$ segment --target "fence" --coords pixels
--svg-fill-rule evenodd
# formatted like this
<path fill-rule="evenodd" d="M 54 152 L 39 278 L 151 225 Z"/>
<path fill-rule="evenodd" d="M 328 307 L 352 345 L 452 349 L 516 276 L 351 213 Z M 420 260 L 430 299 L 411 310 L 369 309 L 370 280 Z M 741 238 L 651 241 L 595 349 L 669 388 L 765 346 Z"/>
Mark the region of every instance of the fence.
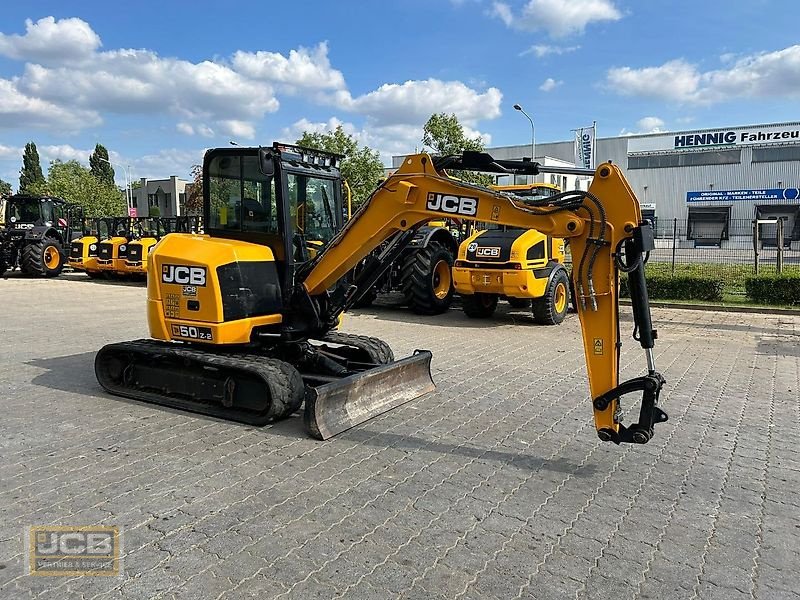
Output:
<path fill-rule="evenodd" d="M 650 254 L 648 269 L 675 275 L 694 274 L 712 277 L 723 282 L 727 293 L 737 295 L 744 294 L 744 281 L 747 276 L 757 273 L 800 273 L 800 236 L 793 225 L 791 230 L 785 227 L 786 222 L 778 223 L 773 221 L 754 224 L 753 220 L 745 219 L 707 222 L 678 219 L 668 220 L 659 220 L 655 223 L 656 249 Z"/>
<path fill-rule="evenodd" d="M 744 279 L 756 273 L 769 273 L 800 274 L 800 222 L 790 223 L 791 227 L 773 222 L 759 223 L 756 230 L 752 219 L 729 219 L 725 221 L 701 221 L 685 219 L 656 219 L 654 225 L 656 249 L 650 253 L 646 269 L 650 272 L 672 275 L 696 275 L 712 277 L 724 283 L 724 294 L 731 296 L 744 296 Z M 777 243 L 783 232 L 783 244 Z"/>

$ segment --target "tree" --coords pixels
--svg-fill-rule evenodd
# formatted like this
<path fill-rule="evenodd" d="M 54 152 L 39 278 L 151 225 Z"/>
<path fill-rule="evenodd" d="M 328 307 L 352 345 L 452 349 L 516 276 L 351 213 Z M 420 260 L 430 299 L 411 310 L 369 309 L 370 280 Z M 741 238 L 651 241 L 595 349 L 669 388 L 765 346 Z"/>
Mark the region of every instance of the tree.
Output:
<path fill-rule="evenodd" d="M 96 144 L 95 151 L 89 156 L 89 161 L 91 172 L 99 181 L 110 185 L 114 185 L 114 181 L 115 173 L 112 165 L 108 162 L 109 156 L 107 149 L 101 144 Z"/>
<path fill-rule="evenodd" d="M 30 142 L 26 144 L 23 155 L 23 165 L 20 171 L 20 177 L 19 194 L 30 193 L 30 188 L 35 184 L 41 184 L 45 181 L 41 167 L 38 151 L 34 142 Z"/>
<path fill-rule="evenodd" d="M 185 209 L 187 214 L 202 214 L 203 208 L 203 190 L 202 169 L 202 165 L 192 165 L 191 172 L 193 180 L 191 184 L 187 184 L 186 189 L 186 194 Z"/>
<path fill-rule="evenodd" d="M 30 186 L 30 193 L 55 196 L 75 204 L 82 206 L 87 217 L 119 216 L 126 216 L 126 204 L 122 191 L 115 186 L 99 181 L 90 170 L 74 160 L 63 162 L 57 160 L 52 162 L 49 168 L 47 179 Z"/>
<path fill-rule="evenodd" d="M 383 177 L 384 169 L 378 152 L 366 146 L 361 146 L 353 136 L 345 132 L 342 126 L 338 125 L 335 130 L 323 133 L 317 132 L 304 132 L 296 144 L 302 147 L 321 150 L 344 155 L 340 167 L 342 175 L 351 189 L 354 208 L 361 204 L 375 189 Z"/>
<path fill-rule="evenodd" d="M 483 142 L 479 136 L 472 138 L 467 137 L 462 126 L 455 114 L 438 113 L 432 115 L 423 127 L 422 143 L 434 153 L 440 155 L 458 154 L 467 151 L 481 151 L 485 149 Z M 492 175 L 469 171 L 453 171 L 451 175 L 469 183 L 487 186 L 493 183 Z"/>
<path fill-rule="evenodd" d="M 10 195 L 12 194 L 12 186 L 10 183 L 0 179 L 0 197 Z"/>

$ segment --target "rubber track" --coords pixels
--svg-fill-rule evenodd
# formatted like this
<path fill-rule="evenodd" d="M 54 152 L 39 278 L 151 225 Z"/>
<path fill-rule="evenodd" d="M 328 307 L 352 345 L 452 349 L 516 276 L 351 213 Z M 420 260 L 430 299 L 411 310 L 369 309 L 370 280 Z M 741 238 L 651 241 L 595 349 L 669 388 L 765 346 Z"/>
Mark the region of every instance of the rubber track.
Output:
<path fill-rule="evenodd" d="M 382 340 L 374 337 L 336 332 L 329 332 L 321 341 L 327 341 L 338 344 L 352 346 L 360 349 L 370 354 L 374 362 L 378 364 L 389 364 L 394 362 L 394 357 L 393 352 L 388 344 Z"/>
<path fill-rule="evenodd" d="M 209 410 L 199 410 L 197 401 L 185 407 L 190 410 L 223 418 L 228 418 L 256 425 L 288 417 L 299 409 L 305 397 L 305 387 L 300 373 L 289 363 L 257 354 L 237 353 L 230 353 L 214 350 L 201 350 L 196 348 L 152 340 L 143 339 L 126 342 L 120 345 L 149 354 L 157 364 L 159 355 L 177 360 L 186 359 L 206 363 L 217 368 L 223 369 L 227 366 L 254 373 L 268 382 L 272 399 L 272 407 L 267 415 L 254 420 L 232 417 L 229 410 L 222 405 L 212 404 L 202 405 Z M 151 402 L 159 403 L 152 398 L 158 394 L 124 388 L 126 396 Z M 181 407 L 181 398 L 165 397 L 169 400 L 160 404 Z"/>
<path fill-rule="evenodd" d="M 452 255 L 447 248 L 436 242 L 432 242 L 426 247 L 420 248 L 407 257 L 402 267 L 402 273 L 401 277 L 403 293 L 410 308 L 418 314 L 429 315 L 439 314 L 447 310 L 452 300 L 452 290 L 446 301 L 437 301 L 432 290 L 432 283 L 433 269 L 435 264 L 434 256 L 442 251 L 450 255 L 450 264 L 452 268 Z"/>

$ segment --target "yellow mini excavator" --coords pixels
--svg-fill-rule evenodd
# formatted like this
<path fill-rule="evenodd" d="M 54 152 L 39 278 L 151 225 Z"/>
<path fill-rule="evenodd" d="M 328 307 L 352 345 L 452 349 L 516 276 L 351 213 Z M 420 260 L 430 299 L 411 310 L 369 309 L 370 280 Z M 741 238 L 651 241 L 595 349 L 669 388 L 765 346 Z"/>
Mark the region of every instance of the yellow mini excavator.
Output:
<path fill-rule="evenodd" d="M 664 379 L 656 370 L 652 351 L 655 339 L 644 277 L 643 256 L 653 245 L 652 229 L 641 217 L 639 204 L 619 168 L 607 162 L 594 171 L 543 167 L 529 160 L 496 160 L 484 152 L 438 157 L 420 154 L 407 157 L 400 168 L 385 180 L 344 226 L 340 176 L 335 155 L 275 143 L 271 148 L 223 148 L 207 151 L 203 164 L 205 234 L 168 234 L 155 246 L 148 262 L 148 323 L 152 339 L 110 344 L 99 350 L 94 364 L 98 380 L 111 393 L 253 424 L 261 424 L 293 414 L 305 402 L 304 420 L 310 434 L 323 440 L 434 389 L 428 350 L 395 362 L 390 346 L 378 339 L 335 332 L 340 317 L 362 290 L 371 287 L 426 221 L 447 217 L 532 229 L 571 240 L 578 305 L 596 428 L 601 440 L 644 444 L 652 438 L 655 425 L 668 417 L 657 405 Z M 590 191 L 569 191 L 535 202 L 449 178 L 449 169 L 525 175 L 548 171 L 595 176 Z M 647 373 L 619 384 L 618 271 L 628 273 L 638 343 L 646 355 Z M 635 392 L 642 393 L 638 422 L 626 427 L 620 423 L 620 397 Z M 324 242 L 312 258 L 308 251 L 308 238 Z M 361 262 L 357 278 L 349 273 Z M 369 254 L 380 245 L 380 255 Z"/>

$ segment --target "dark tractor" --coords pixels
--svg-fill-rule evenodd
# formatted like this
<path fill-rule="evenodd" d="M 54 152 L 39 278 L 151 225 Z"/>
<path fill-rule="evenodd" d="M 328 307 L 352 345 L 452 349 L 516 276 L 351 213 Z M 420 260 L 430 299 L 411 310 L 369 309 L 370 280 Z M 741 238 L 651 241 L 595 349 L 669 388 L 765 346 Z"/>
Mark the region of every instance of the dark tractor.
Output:
<path fill-rule="evenodd" d="M 4 216 L 3 223 L 0 227 L 0 275 L 11 269 L 20 268 L 23 273 L 38 277 L 52 277 L 60 274 L 67 261 L 66 251 L 73 239 L 81 235 L 82 209 L 78 206 L 69 204 L 63 200 L 47 196 L 34 196 L 19 194 L 5 198 Z"/>
<path fill-rule="evenodd" d="M 421 227 L 417 231 L 413 239 L 373 288 L 366 291 L 355 303 L 356 308 L 368 306 L 377 298 L 378 293 L 402 292 L 405 302 L 414 313 L 425 315 L 435 315 L 445 312 L 450 306 L 453 296 L 453 287 L 451 269 L 458 251 L 459 243 L 467 235 L 467 227 L 463 224 L 447 221 L 437 221 Z"/>

